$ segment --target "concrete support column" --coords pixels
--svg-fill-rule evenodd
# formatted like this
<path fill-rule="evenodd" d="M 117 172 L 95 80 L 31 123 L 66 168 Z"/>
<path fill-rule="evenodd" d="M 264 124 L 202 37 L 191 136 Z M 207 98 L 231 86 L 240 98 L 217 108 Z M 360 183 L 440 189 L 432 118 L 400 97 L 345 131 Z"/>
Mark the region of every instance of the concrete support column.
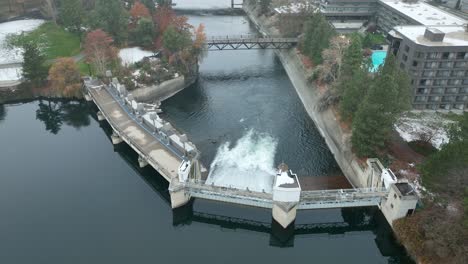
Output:
<path fill-rule="evenodd" d="M 142 168 L 148 165 L 148 163 L 144 157 L 139 156 L 138 158 L 138 162 L 141 169 Z"/>
<path fill-rule="evenodd" d="M 272 212 L 273 219 L 280 224 L 283 228 L 287 228 L 290 224 L 294 222 L 296 215 L 298 205 L 297 203 L 279 202 L 274 202 Z"/>
<path fill-rule="evenodd" d="M 92 97 L 87 93 L 85 93 L 84 97 L 86 101 L 90 102 L 91 100 L 92 102 Z"/>
<path fill-rule="evenodd" d="M 388 196 L 381 201 L 380 209 L 384 216 L 393 229 L 393 222 L 398 219 L 408 216 L 412 214 L 416 208 L 419 199 L 413 187 L 409 183 L 403 182 L 398 183 L 391 184 Z"/>
<path fill-rule="evenodd" d="M 105 118 L 101 111 L 98 111 L 97 114 L 98 121 L 102 121 L 106 119 Z"/>
<path fill-rule="evenodd" d="M 171 202 L 171 206 L 173 209 L 176 208 L 183 206 L 189 202 L 191 198 L 191 197 L 190 193 L 186 190 L 185 186 L 178 181 L 179 180 L 175 178 L 173 179 L 172 179 L 170 184 L 169 186 L 169 190 Z"/>
<path fill-rule="evenodd" d="M 123 142 L 123 140 L 117 133 L 113 132 L 113 134 L 111 136 L 112 143 L 115 145 L 119 144 Z"/>

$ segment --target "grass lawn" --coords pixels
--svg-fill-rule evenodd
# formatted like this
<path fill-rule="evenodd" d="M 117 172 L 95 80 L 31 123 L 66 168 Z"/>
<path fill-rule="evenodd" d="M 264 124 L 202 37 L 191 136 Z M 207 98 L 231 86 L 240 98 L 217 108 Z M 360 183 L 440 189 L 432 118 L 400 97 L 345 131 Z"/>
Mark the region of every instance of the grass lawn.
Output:
<path fill-rule="evenodd" d="M 56 25 L 52 22 L 46 22 L 35 30 L 29 33 L 24 36 L 24 40 L 29 41 L 33 41 L 39 44 L 44 47 L 45 51 L 46 59 L 49 60 L 54 59 L 60 57 L 70 57 L 76 55 L 80 52 L 80 40 L 78 36 L 66 31 L 60 26 Z"/>
<path fill-rule="evenodd" d="M 88 64 L 85 63 L 84 60 L 81 60 L 77 62 L 77 65 L 81 75 L 84 76 L 88 76 L 90 75 L 89 71 Z"/>

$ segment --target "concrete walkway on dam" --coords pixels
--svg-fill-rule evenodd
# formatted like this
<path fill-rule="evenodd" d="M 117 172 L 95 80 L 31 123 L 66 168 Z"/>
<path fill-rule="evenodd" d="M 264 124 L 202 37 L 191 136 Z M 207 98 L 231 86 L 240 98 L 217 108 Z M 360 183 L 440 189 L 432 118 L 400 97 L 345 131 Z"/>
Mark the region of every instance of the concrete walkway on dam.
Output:
<path fill-rule="evenodd" d="M 123 140 L 130 144 L 138 150 L 140 155 L 146 155 L 147 160 L 154 168 L 158 168 L 158 170 L 165 179 L 170 182 L 172 178 L 178 177 L 178 168 L 182 161 L 182 158 L 177 154 L 170 150 L 153 135 L 142 127 L 136 120 L 132 119 L 128 113 L 121 106 L 111 94 L 104 88 L 93 88 L 88 90 L 103 114 L 110 124 Z"/>

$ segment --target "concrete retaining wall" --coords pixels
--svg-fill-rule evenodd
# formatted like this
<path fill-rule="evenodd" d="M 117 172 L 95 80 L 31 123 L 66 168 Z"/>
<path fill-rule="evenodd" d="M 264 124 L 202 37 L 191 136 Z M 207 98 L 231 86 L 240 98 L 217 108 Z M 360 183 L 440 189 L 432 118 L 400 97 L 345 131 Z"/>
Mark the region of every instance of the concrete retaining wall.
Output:
<path fill-rule="evenodd" d="M 134 97 L 136 101 L 140 101 L 144 102 L 151 101 L 156 99 L 162 101 L 174 95 L 186 87 L 185 77 L 181 76 L 174 79 L 166 81 L 158 85 L 154 85 L 149 87 L 139 88 L 132 91 L 131 92 Z"/>
<path fill-rule="evenodd" d="M 276 50 L 276 53 L 282 63 L 306 110 L 309 115 L 314 122 L 320 133 L 325 140 L 330 150 L 333 154 L 337 162 L 344 174 L 353 186 L 359 188 L 367 186 L 367 177 L 365 165 L 361 166 L 352 152 L 351 149 L 350 135 L 345 133 L 341 128 L 334 114 L 331 109 L 321 112 L 316 107 L 320 98 L 320 94 L 318 90 L 309 83 L 306 79 L 308 75 L 302 65 L 301 61 L 296 52 L 296 48 L 289 50 Z M 259 31 L 263 34 L 267 34 L 271 31 L 268 28 L 264 27 L 262 21 L 255 16 L 249 6 L 244 5 L 244 9 L 252 22 L 256 25 Z"/>

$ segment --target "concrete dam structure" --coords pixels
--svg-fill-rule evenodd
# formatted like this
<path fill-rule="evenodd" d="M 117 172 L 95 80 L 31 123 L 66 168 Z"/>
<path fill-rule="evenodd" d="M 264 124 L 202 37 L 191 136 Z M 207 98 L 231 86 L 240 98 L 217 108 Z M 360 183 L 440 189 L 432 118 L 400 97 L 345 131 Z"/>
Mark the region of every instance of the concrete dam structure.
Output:
<path fill-rule="evenodd" d="M 85 98 L 89 101 L 93 101 L 99 110 L 97 118 L 101 121 L 107 120 L 113 131 L 112 140 L 113 144 L 127 143 L 139 156 L 138 160 L 141 167 L 149 165 L 162 175 L 169 184 L 171 207 L 176 208 L 184 206 L 193 198 L 197 198 L 244 205 L 271 209 L 273 218 L 285 229 L 295 220 L 297 210 L 352 207 L 377 206 L 382 210 L 390 226 L 394 220 L 412 213 L 416 205 L 418 198 L 410 184 L 406 182 L 399 182 L 390 170 L 384 168 L 378 160 L 368 159 L 366 174 L 368 185 L 364 188 L 356 188 L 332 190 L 317 190 L 301 186 L 301 179 L 287 167 L 286 163 L 281 164 L 273 177 L 271 191 L 261 191 L 221 186 L 205 183 L 209 172 L 199 161 L 200 153 L 194 144 L 189 141 L 187 136 L 174 129 L 170 123 L 160 118 L 158 114 L 159 110 L 157 105 L 146 104 L 137 102 L 115 78 L 107 85 L 98 80 L 89 78 L 84 80 L 84 88 Z"/>

